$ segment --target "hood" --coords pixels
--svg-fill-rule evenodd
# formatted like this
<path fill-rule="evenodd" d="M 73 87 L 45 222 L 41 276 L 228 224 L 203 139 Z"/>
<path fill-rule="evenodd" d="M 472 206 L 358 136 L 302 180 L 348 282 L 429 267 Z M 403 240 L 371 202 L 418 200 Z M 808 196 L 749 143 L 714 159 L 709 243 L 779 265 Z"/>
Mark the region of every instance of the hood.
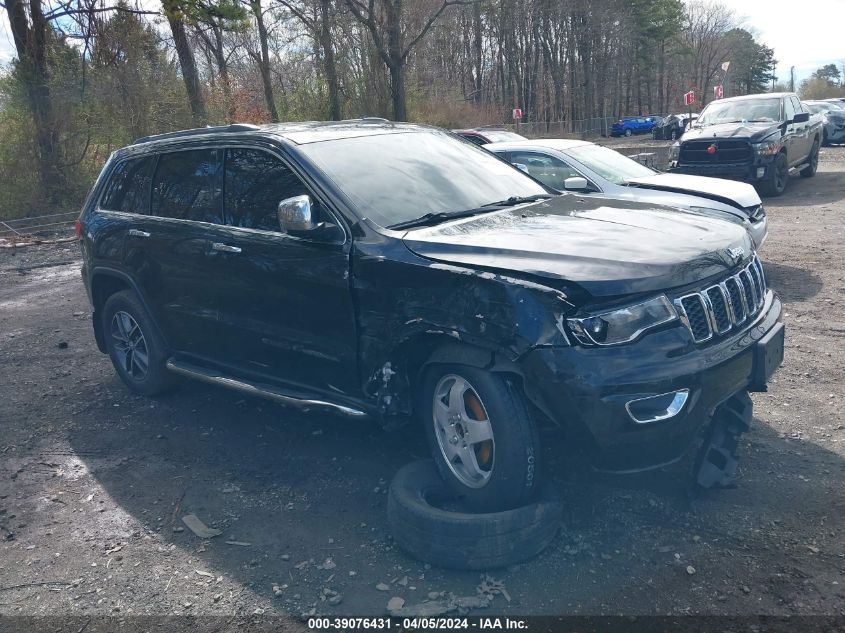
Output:
<path fill-rule="evenodd" d="M 752 254 L 751 241 L 744 229 L 738 225 L 667 207 L 589 196 L 564 194 L 549 200 L 454 221 L 432 227 L 409 230 L 404 237 L 405 246 L 420 256 L 441 262 L 513 273 L 561 282 L 574 282 L 595 297 L 610 297 L 642 292 L 662 291 L 724 273 L 738 264 L 728 253 L 728 249 L 740 249 L 743 261 Z"/>
<path fill-rule="evenodd" d="M 752 185 L 737 181 L 693 175 L 666 173 L 659 173 L 651 176 L 630 179 L 625 181 L 630 185 L 640 188 L 689 194 L 718 201 L 743 210 L 761 205 L 761 200 L 757 192 Z M 742 217 L 748 217 L 746 212 Z"/>
<path fill-rule="evenodd" d="M 754 123 L 748 122 L 746 123 L 724 123 L 691 128 L 681 137 L 681 142 L 692 140 L 708 140 L 714 138 L 736 138 L 747 139 L 753 143 L 759 142 L 776 132 L 782 124 L 778 122 L 768 122 Z"/>

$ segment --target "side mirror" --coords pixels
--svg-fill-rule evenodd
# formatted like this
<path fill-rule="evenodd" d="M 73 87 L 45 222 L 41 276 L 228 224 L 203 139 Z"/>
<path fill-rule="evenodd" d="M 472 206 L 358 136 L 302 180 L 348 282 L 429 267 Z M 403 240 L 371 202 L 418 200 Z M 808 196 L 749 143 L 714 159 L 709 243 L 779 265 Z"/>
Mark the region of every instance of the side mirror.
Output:
<path fill-rule="evenodd" d="M 313 216 L 311 198 L 307 195 L 300 195 L 283 200 L 279 203 L 277 213 L 281 232 L 295 236 L 323 242 L 342 242 L 345 236 L 342 228 L 333 222 L 316 222 Z"/>
<path fill-rule="evenodd" d="M 316 226 L 312 216 L 312 204 L 309 195 L 302 195 L 285 199 L 280 202 L 278 206 L 277 212 L 280 229 L 283 233 L 311 231 Z"/>
<path fill-rule="evenodd" d="M 527 165 L 526 165 L 522 163 L 512 163 L 513 167 L 514 166 L 518 169 L 526 173 L 529 173 Z"/>
<path fill-rule="evenodd" d="M 589 183 L 587 179 L 582 177 L 570 177 L 564 180 L 564 190 L 571 191 L 584 191 L 589 190 Z"/>
<path fill-rule="evenodd" d="M 801 112 L 795 114 L 791 122 L 794 123 L 803 123 L 809 121 L 809 113 L 805 112 Z"/>

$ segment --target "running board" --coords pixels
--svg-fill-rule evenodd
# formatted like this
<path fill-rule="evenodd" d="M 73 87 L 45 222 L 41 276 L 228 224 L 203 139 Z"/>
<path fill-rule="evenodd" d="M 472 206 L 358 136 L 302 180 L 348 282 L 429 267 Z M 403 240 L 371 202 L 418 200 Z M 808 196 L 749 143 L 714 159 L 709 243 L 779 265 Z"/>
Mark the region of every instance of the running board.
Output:
<path fill-rule="evenodd" d="M 306 398 L 285 393 L 277 387 L 233 378 L 216 371 L 171 358 L 166 363 L 167 369 L 177 374 L 208 383 L 222 386 L 248 394 L 270 399 L 306 411 L 316 409 L 330 411 L 354 418 L 360 418 L 368 416 L 365 412 L 351 407 L 331 402 Z"/>

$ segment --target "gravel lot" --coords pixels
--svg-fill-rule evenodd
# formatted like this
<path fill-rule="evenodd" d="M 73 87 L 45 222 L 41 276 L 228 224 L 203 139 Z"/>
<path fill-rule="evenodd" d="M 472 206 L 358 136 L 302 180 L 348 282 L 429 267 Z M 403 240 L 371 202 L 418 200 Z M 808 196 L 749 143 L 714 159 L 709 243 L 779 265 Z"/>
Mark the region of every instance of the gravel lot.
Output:
<path fill-rule="evenodd" d="M 386 484 L 401 464 L 428 454 L 421 435 L 414 428 L 385 433 L 373 424 L 303 413 L 194 383 L 156 401 L 128 394 L 94 344 L 75 243 L 0 252 L 0 615 L 80 615 L 181 614 L 247 617 L 253 614 L 383 614 L 389 598 L 400 596 L 410 605 L 425 601 L 433 591 L 473 597 L 482 576 L 428 568 L 394 547 L 386 529 Z M 784 197 L 767 200 L 771 234 L 761 253 L 770 283 L 784 298 L 787 329 L 786 361 L 767 394 L 754 394 L 755 426 L 743 441 L 739 486 L 688 499 L 681 466 L 644 476 L 600 476 L 566 455 L 558 437 L 548 436 L 548 462 L 567 504 L 565 523 L 554 545 L 537 560 L 490 574 L 507 588 L 476 614 L 845 614 L 845 419 L 842 412 L 845 378 L 845 234 L 845 146 L 822 150 L 820 170 L 814 179 L 793 178 Z M 181 517 L 189 512 L 223 533 L 203 541 L 182 526 Z"/>

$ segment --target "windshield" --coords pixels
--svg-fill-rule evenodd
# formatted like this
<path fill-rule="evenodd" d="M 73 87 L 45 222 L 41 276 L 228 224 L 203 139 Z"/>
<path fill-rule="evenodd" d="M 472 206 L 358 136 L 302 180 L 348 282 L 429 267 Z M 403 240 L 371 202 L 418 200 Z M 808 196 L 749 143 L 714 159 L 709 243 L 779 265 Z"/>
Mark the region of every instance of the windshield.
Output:
<path fill-rule="evenodd" d="M 512 132 L 504 131 L 487 131 L 483 131 L 484 136 L 488 138 L 490 143 L 497 142 L 504 142 L 526 140 L 528 139 L 521 135 Z"/>
<path fill-rule="evenodd" d="M 813 113 L 822 113 L 827 112 L 833 110 L 843 110 L 843 108 L 833 103 L 804 103 Z"/>
<path fill-rule="evenodd" d="M 720 102 L 711 102 L 702 112 L 696 122 L 697 126 L 709 125 L 730 122 L 756 121 L 775 122 L 780 120 L 780 98 L 767 98 L 765 99 L 754 99 Z"/>
<path fill-rule="evenodd" d="M 614 150 L 594 144 L 579 146 L 566 150 L 566 154 L 578 161 L 607 180 L 615 184 L 620 185 L 633 178 L 652 176 L 657 172 L 629 158 Z"/>
<path fill-rule="evenodd" d="M 450 213 L 474 209 L 513 197 L 548 195 L 547 190 L 522 172 L 485 150 L 457 139 L 445 131 L 428 130 L 365 136 L 317 142 L 300 146 L 302 153 L 319 167 L 351 201 L 360 217 L 366 217 L 384 227 L 409 221 L 431 213 Z"/>

